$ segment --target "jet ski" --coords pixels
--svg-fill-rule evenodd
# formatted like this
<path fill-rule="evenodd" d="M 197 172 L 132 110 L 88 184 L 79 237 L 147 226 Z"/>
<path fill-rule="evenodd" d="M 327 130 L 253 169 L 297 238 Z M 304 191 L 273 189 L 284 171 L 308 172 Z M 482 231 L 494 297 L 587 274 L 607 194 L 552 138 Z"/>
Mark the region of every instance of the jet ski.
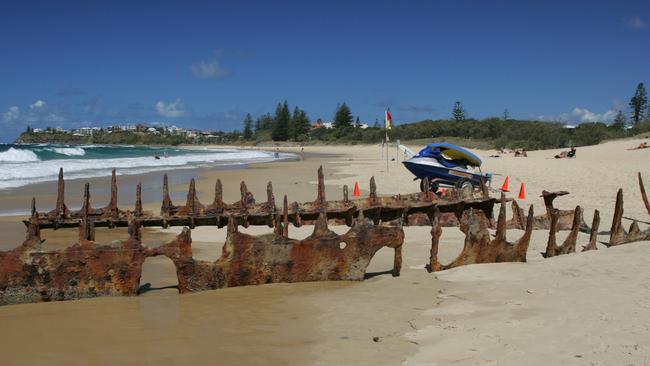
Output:
<path fill-rule="evenodd" d="M 481 173 L 480 168 L 482 162 L 479 157 L 467 150 L 453 144 L 441 142 L 429 144 L 415 155 L 409 159 L 402 162 L 407 169 L 416 176 L 413 180 L 428 178 L 430 182 L 430 190 L 436 192 L 439 187 L 454 187 L 458 188 L 473 187 L 481 187 L 482 183 L 487 184 L 491 179 L 492 175 L 488 173 Z M 424 185 L 421 181 L 421 189 L 424 190 Z"/>

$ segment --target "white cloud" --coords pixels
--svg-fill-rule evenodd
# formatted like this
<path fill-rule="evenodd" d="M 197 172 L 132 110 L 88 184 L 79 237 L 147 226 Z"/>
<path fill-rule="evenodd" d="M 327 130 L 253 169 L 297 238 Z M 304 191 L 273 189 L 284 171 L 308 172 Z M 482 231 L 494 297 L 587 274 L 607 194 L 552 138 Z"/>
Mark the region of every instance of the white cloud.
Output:
<path fill-rule="evenodd" d="M 630 28 L 635 29 L 642 29 L 646 28 L 647 24 L 646 23 L 641 17 L 637 16 L 633 17 L 625 20 L 625 25 Z"/>
<path fill-rule="evenodd" d="M 29 108 L 33 110 L 34 109 L 38 109 L 43 108 L 46 104 L 45 102 L 41 100 L 38 100 L 33 103 L 29 105 Z"/>
<path fill-rule="evenodd" d="M 215 50 L 212 58 L 208 60 L 204 60 L 196 62 L 190 65 L 190 70 L 193 75 L 198 78 L 203 79 L 221 79 L 229 75 L 229 71 L 223 68 L 220 64 L 220 59 L 221 51 L 219 50 Z"/>
<path fill-rule="evenodd" d="M 576 107 L 569 113 L 564 113 L 558 116 L 541 115 L 536 117 L 537 120 L 554 122 L 554 121 L 558 122 L 573 123 L 577 124 L 582 123 L 596 122 L 611 123 L 618 112 L 618 109 L 614 108 L 608 110 L 602 113 L 596 113 L 584 108 Z"/>
<path fill-rule="evenodd" d="M 18 106 L 10 106 L 7 112 L 2 113 L 3 121 L 7 122 L 11 122 L 19 118 L 20 116 L 20 110 Z"/>
<path fill-rule="evenodd" d="M 179 98 L 174 101 L 167 104 L 162 101 L 158 101 L 155 105 L 156 111 L 158 115 L 165 117 L 170 117 L 174 118 L 177 117 L 181 117 L 185 115 L 185 108 Z"/>
<path fill-rule="evenodd" d="M 575 121 L 580 123 L 585 122 L 610 122 L 616 117 L 617 111 L 611 109 L 603 113 L 596 113 L 592 112 L 585 108 L 575 107 L 571 114 L 573 118 L 569 120 Z"/>

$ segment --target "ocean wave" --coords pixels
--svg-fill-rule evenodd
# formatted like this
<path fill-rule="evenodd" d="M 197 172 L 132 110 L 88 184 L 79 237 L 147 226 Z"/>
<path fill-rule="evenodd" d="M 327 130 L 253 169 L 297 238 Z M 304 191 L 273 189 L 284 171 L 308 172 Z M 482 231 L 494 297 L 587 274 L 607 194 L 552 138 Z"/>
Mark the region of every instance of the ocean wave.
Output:
<path fill-rule="evenodd" d="M 50 148 L 45 148 L 44 150 L 50 151 L 59 154 L 69 156 L 83 156 L 87 153 L 86 152 L 83 148 L 79 147 L 54 147 Z"/>
<path fill-rule="evenodd" d="M 0 162 L 18 163 L 23 162 L 35 162 L 40 161 L 38 157 L 33 151 L 25 149 L 17 149 L 12 147 L 7 150 L 3 152 L 0 152 Z"/>
<path fill-rule="evenodd" d="M 33 160 L 18 167 L 14 163 L 11 169 L 2 169 L 10 164 L 4 164 L 0 160 L 0 168 L 4 173 L 0 178 L 0 189 L 13 188 L 41 182 L 56 180 L 59 168 L 63 168 L 66 178 L 72 179 L 108 176 L 113 168 L 117 169 L 119 175 L 141 174 L 170 169 L 184 169 L 220 165 L 238 165 L 275 160 L 272 153 L 263 151 L 220 150 L 209 153 L 187 154 L 158 159 L 151 157 L 137 157 L 106 159 L 59 159 L 39 161 Z M 27 150 L 30 154 L 35 154 Z"/>

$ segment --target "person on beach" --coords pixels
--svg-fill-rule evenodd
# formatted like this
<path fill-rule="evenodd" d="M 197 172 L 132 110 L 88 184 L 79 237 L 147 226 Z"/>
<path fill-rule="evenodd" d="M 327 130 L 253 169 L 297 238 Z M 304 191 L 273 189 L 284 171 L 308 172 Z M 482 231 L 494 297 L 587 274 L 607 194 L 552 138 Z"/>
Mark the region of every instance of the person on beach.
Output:
<path fill-rule="evenodd" d="M 305 159 L 304 147 L 301 147 L 300 156 L 300 160 L 302 161 L 306 160 Z"/>
<path fill-rule="evenodd" d="M 516 149 L 514 152 L 514 156 L 517 157 L 527 157 L 527 153 L 525 149 L 521 148 L 523 149 Z"/>
<path fill-rule="evenodd" d="M 649 147 L 647 142 L 642 142 L 644 143 L 641 143 L 636 147 L 628 149 L 626 150 L 634 150 L 645 149 Z"/>
<path fill-rule="evenodd" d="M 280 155 L 279 157 L 279 148 L 276 148 L 276 150 L 274 154 L 274 158 L 277 159 L 279 159 Z"/>
<path fill-rule="evenodd" d="M 554 158 L 558 159 L 567 158 L 575 158 L 576 154 L 576 149 L 575 147 L 571 147 L 569 151 L 564 151 L 559 154 L 554 156 Z"/>

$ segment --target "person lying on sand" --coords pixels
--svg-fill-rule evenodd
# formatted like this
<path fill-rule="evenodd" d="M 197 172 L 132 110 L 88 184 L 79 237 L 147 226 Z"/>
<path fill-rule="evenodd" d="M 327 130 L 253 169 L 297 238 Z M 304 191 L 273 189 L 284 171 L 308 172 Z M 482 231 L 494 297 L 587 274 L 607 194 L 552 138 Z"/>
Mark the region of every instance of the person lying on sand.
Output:
<path fill-rule="evenodd" d="M 634 150 L 645 149 L 649 147 L 647 142 L 642 142 L 644 143 L 641 143 L 636 147 L 628 149 L 626 150 Z"/>
<path fill-rule="evenodd" d="M 514 156 L 517 157 L 527 157 L 527 153 L 526 153 L 525 149 L 516 149 L 514 152 Z"/>
<path fill-rule="evenodd" d="M 572 148 L 568 151 L 563 151 L 559 154 L 554 156 L 554 158 L 558 159 L 565 158 L 574 158 L 576 155 L 576 148 L 574 147 L 570 147 Z"/>

